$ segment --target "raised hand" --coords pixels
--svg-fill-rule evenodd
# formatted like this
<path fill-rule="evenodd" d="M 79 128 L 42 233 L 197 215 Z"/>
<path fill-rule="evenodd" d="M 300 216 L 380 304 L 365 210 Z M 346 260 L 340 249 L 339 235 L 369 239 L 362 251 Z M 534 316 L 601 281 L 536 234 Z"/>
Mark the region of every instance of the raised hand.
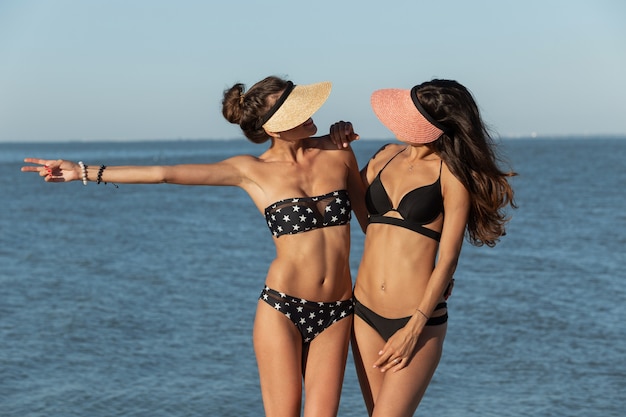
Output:
<path fill-rule="evenodd" d="M 35 158 L 24 158 L 25 163 L 37 164 L 35 165 L 22 166 L 21 171 L 24 172 L 37 172 L 47 182 L 68 182 L 82 179 L 81 169 L 79 164 L 70 161 L 62 160 L 47 160 Z"/>

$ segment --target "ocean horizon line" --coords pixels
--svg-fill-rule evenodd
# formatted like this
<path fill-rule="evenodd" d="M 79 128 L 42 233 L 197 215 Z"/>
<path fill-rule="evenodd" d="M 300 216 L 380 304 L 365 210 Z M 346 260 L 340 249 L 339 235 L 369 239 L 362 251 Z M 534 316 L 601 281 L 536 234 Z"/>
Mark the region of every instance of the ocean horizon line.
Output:
<path fill-rule="evenodd" d="M 135 138 L 113 139 L 99 138 L 101 139 L 52 139 L 2 140 L 0 138 L 0 145 L 30 144 L 71 143 L 138 143 L 161 142 L 183 142 L 238 141 L 248 141 L 244 136 L 234 136 L 232 137 L 208 137 L 204 138 L 200 137 L 152 138 Z M 626 139 L 626 133 L 618 134 L 561 134 L 541 135 L 537 134 L 513 135 L 494 135 L 495 139 L 508 140 L 536 140 L 589 139 Z M 384 137 L 374 138 L 362 137 L 358 141 L 394 141 L 398 139 L 392 137 Z"/>

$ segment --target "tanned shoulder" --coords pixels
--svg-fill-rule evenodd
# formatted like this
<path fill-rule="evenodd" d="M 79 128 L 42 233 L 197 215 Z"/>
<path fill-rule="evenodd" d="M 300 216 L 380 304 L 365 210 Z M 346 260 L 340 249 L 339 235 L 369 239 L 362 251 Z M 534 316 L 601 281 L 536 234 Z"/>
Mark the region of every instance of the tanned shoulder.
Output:
<path fill-rule="evenodd" d="M 388 143 L 379 148 L 376 152 L 370 159 L 369 163 L 370 165 L 380 163 L 380 161 L 386 161 L 390 158 L 390 154 L 398 152 L 401 145 Z"/>
<path fill-rule="evenodd" d="M 340 150 L 337 145 L 333 143 L 327 135 L 320 137 L 312 137 L 307 139 L 306 146 L 310 148 L 325 150 Z"/>

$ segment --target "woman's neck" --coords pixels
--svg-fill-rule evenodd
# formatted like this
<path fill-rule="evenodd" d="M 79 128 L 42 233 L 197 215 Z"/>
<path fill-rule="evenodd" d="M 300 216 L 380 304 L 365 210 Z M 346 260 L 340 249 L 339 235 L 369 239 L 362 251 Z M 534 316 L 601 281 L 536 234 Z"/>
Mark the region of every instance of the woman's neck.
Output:
<path fill-rule="evenodd" d="M 425 160 L 432 160 L 440 158 L 433 149 L 427 146 L 423 145 L 407 145 L 406 151 L 407 155 L 407 159 L 412 161 Z"/>
<path fill-rule="evenodd" d="M 304 149 L 307 138 L 296 140 L 285 140 L 278 138 L 273 138 L 269 149 L 268 150 L 274 157 L 285 160 L 290 161 L 297 161 L 302 154 Z"/>

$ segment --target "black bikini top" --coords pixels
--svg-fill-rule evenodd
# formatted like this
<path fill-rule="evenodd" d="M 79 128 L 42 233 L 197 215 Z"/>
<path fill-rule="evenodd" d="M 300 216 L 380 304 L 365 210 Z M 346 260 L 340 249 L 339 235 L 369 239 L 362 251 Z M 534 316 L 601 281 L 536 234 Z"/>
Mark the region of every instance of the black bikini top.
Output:
<path fill-rule="evenodd" d="M 441 233 L 424 227 L 424 225 L 431 223 L 444 211 L 440 180 L 441 176 L 441 165 L 438 179 L 434 183 L 417 188 L 405 194 L 396 208 L 394 208 L 381 180 L 381 173 L 386 167 L 400 152 L 395 155 L 384 165 L 366 191 L 366 205 L 370 215 L 369 222 L 389 224 L 406 228 L 436 240 L 440 241 Z M 385 216 L 389 211 L 394 211 L 400 214 L 401 218 Z"/>
<path fill-rule="evenodd" d="M 351 218 L 351 206 L 347 190 L 338 190 L 320 196 L 312 197 L 301 197 L 281 200 L 264 209 L 265 216 L 269 229 L 276 238 L 286 234 L 294 234 L 324 227 L 348 224 Z"/>

